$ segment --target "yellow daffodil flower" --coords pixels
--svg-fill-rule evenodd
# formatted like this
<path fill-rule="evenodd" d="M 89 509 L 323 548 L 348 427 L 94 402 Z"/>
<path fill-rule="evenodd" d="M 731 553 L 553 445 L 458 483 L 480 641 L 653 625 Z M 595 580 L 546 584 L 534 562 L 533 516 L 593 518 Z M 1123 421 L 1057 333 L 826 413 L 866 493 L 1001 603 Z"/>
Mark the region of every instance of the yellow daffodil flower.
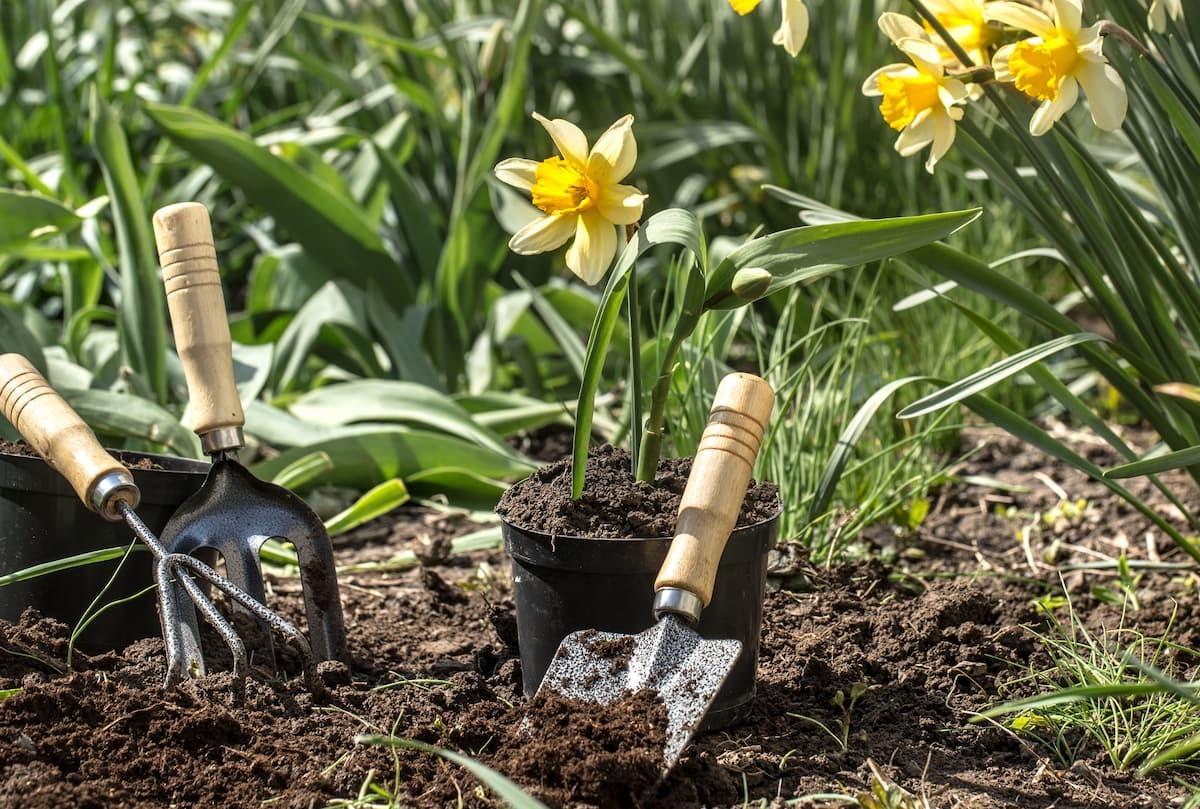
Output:
<path fill-rule="evenodd" d="M 999 30 L 984 19 L 983 10 L 989 3 L 985 0 L 926 0 L 925 4 L 928 10 L 963 49 L 974 65 L 980 66 L 989 64 L 989 48 L 998 39 Z M 932 41 L 939 45 L 944 62 L 953 64 L 959 61 L 927 23 L 926 29 Z"/>
<path fill-rule="evenodd" d="M 797 57 L 807 38 L 809 23 L 809 16 L 807 8 L 803 0 L 781 0 L 782 12 L 782 20 L 781 25 L 774 35 L 773 40 L 774 44 L 783 46 L 790 56 Z M 760 4 L 761 0 L 729 0 L 731 7 L 740 15 L 745 15 L 752 11 Z"/>
<path fill-rule="evenodd" d="M 862 91 L 867 96 L 882 97 L 880 109 L 885 121 L 894 129 L 901 131 L 894 148 L 903 156 L 909 156 L 932 144 L 932 148 L 924 168 L 932 174 L 936 164 L 947 152 L 953 143 L 956 133 L 956 122 L 962 118 L 964 112 L 959 105 L 967 99 L 968 91 L 962 81 L 946 76 L 937 45 L 930 40 L 918 23 L 900 14 L 886 13 L 879 19 L 879 27 L 913 62 L 890 64 L 872 73 L 863 84 Z"/>
<path fill-rule="evenodd" d="M 998 81 L 1014 82 L 1017 89 L 1041 103 L 1031 120 L 1030 131 L 1035 136 L 1044 134 L 1077 102 L 1080 88 L 1087 96 L 1094 124 L 1103 130 L 1115 130 L 1123 124 L 1129 102 L 1123 80 L 1102 54 L 1103 39 L 1100 34 L 1101 23 L 1081 30 L 1082 0 L 1054 0 L 1053 18 L 1016 1 L 990 3 L 984 11 L 985 17 L 1032 33 L 1033 37 L 1003 47 L 996 52 L 992 64 Z"/>
<path fill-rule="evenodd" d="M 1182 18 L 1183 12 L 1182 0 L 1149 0 L 1148 18 L 1151 30 L 1160 33 L 1166 32 L 1168 13 L 1172 20 L 1178 20 Z"/>
<path fill-rule="evenodd" d="M 616 227 L 633 224 L 641 218 L 646 195 L 633 186 L 619 184 L 633 169 L 637 156 L 637 146 L 632 131 L 633 115 L 625 115 L 600 136 L 589 152 L 587 138 L 577 126 L 563 119 L 548 119 L 534 112 L 534 118 L 547 130 L 560 154 L 541 161 L 513 158 L 501 161 L 493 171 L 501 181 L 531 193 L 532 204 L 545 214 L 519 230 L 510 240 L 509 248 L 520 255 L 538 254 L 556 249 L 575 237 L 565 256 L 568 268 L 590 286 L 601 280 L 613 261 L 618 245 Z"/>

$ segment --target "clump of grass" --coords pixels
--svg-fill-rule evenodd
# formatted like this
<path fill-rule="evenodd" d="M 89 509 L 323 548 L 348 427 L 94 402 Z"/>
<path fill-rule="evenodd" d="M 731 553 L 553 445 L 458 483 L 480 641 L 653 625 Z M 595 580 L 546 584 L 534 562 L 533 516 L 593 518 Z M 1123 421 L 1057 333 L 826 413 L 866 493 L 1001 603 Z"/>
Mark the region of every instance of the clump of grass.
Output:
<path fill-rule="evenodd" d="M 1066 599 L 1066 620 L 1059 620 L 1050 609 L 1051 631 L 1037 634 L 1051 662 L 1008 684 L 1008 690 L 1034 688 L 1038 695 L 998 705 L 982 713 L 974 722 L 1005 716 L 1004 726 L 1048 749 L 1065 767 L 1101 749 L 1116 770 L 1138 769 L 1142 775 L 1158 768 L 1195 766 L 1200 760 L 1200 699 L 1197 682 L 1177 682 L 1176 677 L 1189 676 L 1200 662 L 1200 653 L 1169 640 L 1175 615 L 1161 634 L 1148 634 L 1125 624 L 1125 611 L 1116 627 L 1089 630 Z"/>

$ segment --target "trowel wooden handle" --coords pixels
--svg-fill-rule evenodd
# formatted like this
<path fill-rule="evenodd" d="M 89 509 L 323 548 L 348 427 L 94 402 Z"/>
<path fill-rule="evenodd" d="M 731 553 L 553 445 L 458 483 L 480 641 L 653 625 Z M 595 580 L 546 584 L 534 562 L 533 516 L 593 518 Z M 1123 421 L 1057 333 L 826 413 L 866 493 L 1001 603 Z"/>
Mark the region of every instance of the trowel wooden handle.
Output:
<path fill-rule="evenodd" d="M 208 210 L 200 203 L 181 203 L 161 208 L 153 215 L 153 224 L 176 346 L 184 369 L 190 400 L 185 420 L 189 427 L 202 436 L 217 430 L 243 427 L 245 419 L 233 372 L 232 345 Z"/>
<path fill-rule="evenodd" d="M 130 472 L 103 449 L 90 428 L 49 384 L 25 357 L 10 352 L 0 356 L 0 411 L 46 462 L 66 479 L 85 505 L 110 519 L 122 519 L 109 499 L 116 493 L 132 507 L 138 506 L 139 495 Z"/>
<path fill-rule="evenodd" d="M 751 374 L 735 373 L 725 377 L 718 387 L 708 422 L 701 439 L 682 498 L 676 524 L 676 533 L 655 584 L 655 589 L 674 588 L 691 592 L 706 606 L 711 599 L 717 568 L 729 536 L 736 522 L 774 401 L 774 391 L 764 380 Z"/>

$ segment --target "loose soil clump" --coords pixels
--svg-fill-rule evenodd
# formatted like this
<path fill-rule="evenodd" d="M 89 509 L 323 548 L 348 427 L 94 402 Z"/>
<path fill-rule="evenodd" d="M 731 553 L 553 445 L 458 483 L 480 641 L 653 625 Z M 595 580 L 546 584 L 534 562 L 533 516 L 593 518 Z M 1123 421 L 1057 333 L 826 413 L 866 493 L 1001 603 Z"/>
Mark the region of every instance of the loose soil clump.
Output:
<path fill-rule="evenodd" d="M 541 468 L 525 480 L 508 490 L 495 510 L 515 527 L 551 535 L 596 538 L 655 538 L 672 536 L 681 498 L 691 469 L 692 458 L 660 458 L 654 482 L 634 481 L 630 475 L 630 456 L 627 450 L 602 445 L 591 449 L 587 461 L 584 493 L 578 500 L 571 498 L 571 460 L 567 458 Z M 736 525 L 743 528 L 762 522 L 777 514 L 780 508 L 777 485 L 751 482 Z"/>
<path fill-rule="evenodd" d="M 0 702 L 0 806 L 166 809 L 175 806 L 320 808 L 375 790 L 408 807 L 501 806 L 465 769 L 428 753 L 372 743 L 389 733 L 461 752 L 503 773 L 553 807 L 699 808 L 774 805 L 821 806 L 808 795 L 867 791 L 873 768 L 934 807 L 1026 809 L 1104 807 L 1167 809 L 1183 798 L 1188 772 L 1138 776 L 1115 770 L 1100 747 L 1086 744 L 1072 765 L 1003 726 L 969 723 L 981 710 L 1022 693 L 1019 677 L 1045 660 L 1032 630 L 1049 632 L 1047 621 L 1031 602 L 1062 591 L 1061 572 L 1043 561 L 1057 538 L 1059 559 L 1094 561 L 1120 547 L 1134 560 L 1178 561 L 1170 547 L 1144 542 L 1145 526 L 1083 478 L 994 437 L 961 474 L 1000 477 L 1025 489 L 1003 492 L 1003 507 L 1023 515 L 1048 514 L 1062 499 L 1043 479 L 1088 502 L 1085 516 L 1060 525 L 1038 518 L 1045 531 L 1028 538 L 1029 557 L 1013 532 L 1033 519 L 994 514 L 993 491 L 959 483 L 946 489 L 919 531 L 875 537 L 894 561 L 815 567 L 795 545 L 780 546 L 772 581 L 777 588 L 766 600 L 755 700 L 747 722 L 698 737 L 663 783 L 649 769 L 656 705 L 644 705 L 615 718 L 594 706 L 535 704 L 522 697 L 506 560 L 499 551 L 435 558 L 422 568 L 390 569 L 387 561 L 474 529 L 462 516 L 412 506 L 334 541 L 339 564 L 376 563 L 375 569 L 340 576 L 352 661 L 320 667 L 328 697 L 316 701 L 297 681 L 250 680 L 240 694 L 222 672 L 165 693 L 163 647 L 158 637 L 94 656 L 76 652 L 67 671 L 67 627 L 27 613 L 18 624 L 0 624 L 0 689 L 19 689 Z M 1173 618 L 1180 627 L 1200 626 L 1200 607 L 1168 574 L 1146 570 L 1137 583 L 1142 608 L 1133 612 L 1099 602 L 1090 594 L 1117 574 L 1089 568 L 1065 574 L 1075 610 L 1092 627 L 1138 626 L 1157 633 Z M 270 579 L 272 608 L 303 625 L 303 603 L 296 579 Z M 850 711 L 834 702 L 858 683 L 866 689 Z M 1022 468 L 1002 465 L 1005 458 L 1021 459 Z"/>
<path fill-rule="evenodd" d="M 526 717 L 505 733 L 498 752 L 490 760 L 490 765 L 527 785 L 543 800 L 556 805 L 634 806 L 640 803 L 663 775 L 667 720 L 666 708 L 656 693 L 645 689 L 605 705 L 579 701 L 551 692 L 540 693 L 526 704 Z"/>

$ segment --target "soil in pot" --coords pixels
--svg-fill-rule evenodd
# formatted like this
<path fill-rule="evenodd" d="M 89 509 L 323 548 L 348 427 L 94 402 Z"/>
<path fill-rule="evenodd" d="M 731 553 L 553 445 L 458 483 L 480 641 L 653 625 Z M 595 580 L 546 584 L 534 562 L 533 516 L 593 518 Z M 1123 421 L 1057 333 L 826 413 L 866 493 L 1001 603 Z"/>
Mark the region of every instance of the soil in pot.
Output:
<path fill-rule="evenodd" d="M 524 481 L 508 490 L 495 510 L 510 523 L 523 529 L 558 536 L 597 538 L 648 538 L 673 536 L 679 504 L 691 469 L 692 457 L 660 459 L 653 483 L 632 480 L 629 451 L 607 445 L 592 448 L 588 457 L 583 495 L 577 500 L 571 498 L 571 460 L 567 458 L 541 468 Z M 740 528 L 762 522 L 778 513 L 780 507 L 777 485 L 751 481 L 737 524 Z"/>

